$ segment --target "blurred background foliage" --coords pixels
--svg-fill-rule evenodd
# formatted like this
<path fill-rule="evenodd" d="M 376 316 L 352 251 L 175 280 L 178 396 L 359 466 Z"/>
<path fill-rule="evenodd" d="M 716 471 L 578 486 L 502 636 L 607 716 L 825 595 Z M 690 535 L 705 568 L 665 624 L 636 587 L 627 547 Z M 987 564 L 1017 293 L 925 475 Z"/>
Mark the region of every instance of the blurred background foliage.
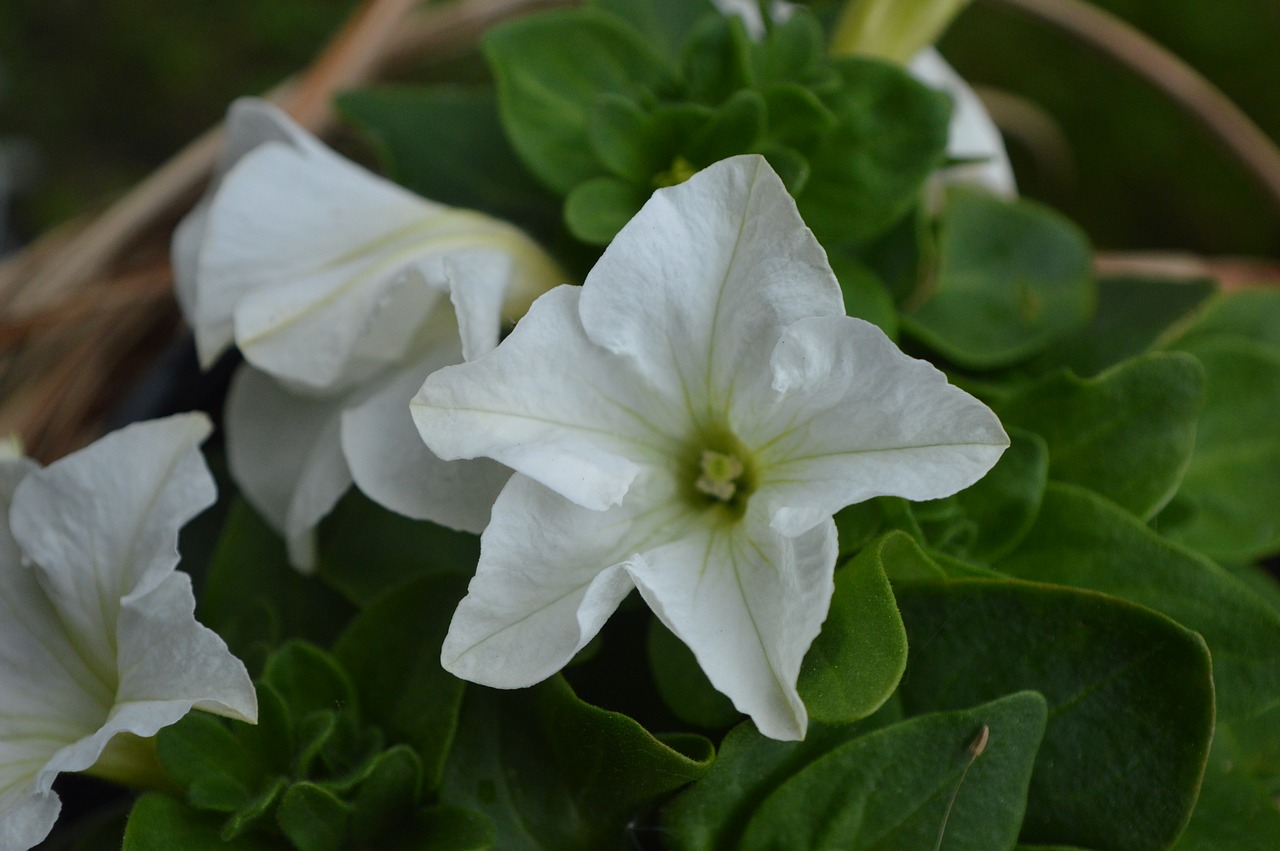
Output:
<path fill-rule="evenodd" d="M 5 0 L 0 3 L 0 139 L 19 140 L 37 155 L 15 182 L 22 187 L 11 212 L 11 229 L 26 239 L 82 211 L 93 209 L 139 179 L 220 117 L 230 99 L 260 92 L 307 63 L 355 6 L 354 0 L 122 0 L 105 4 L 79 0 Z M 977 0 L 946 34 L 940 49 L 972 84 L 995 92 L 1015 130 L 1009 143 L 1024 193 L 1059 208 L 1082 224 L 1101 249 L 1178 249 L 1210 254 L 1280 254 L 1280 216 L 1246 174 L 1198 125 L 1131 74 L 1045 26 Z M 1280 5 L 1275 0 L 1095 0 L 1164 44 L 1219 86 L 1274 138 L 1280 138 Z"/>

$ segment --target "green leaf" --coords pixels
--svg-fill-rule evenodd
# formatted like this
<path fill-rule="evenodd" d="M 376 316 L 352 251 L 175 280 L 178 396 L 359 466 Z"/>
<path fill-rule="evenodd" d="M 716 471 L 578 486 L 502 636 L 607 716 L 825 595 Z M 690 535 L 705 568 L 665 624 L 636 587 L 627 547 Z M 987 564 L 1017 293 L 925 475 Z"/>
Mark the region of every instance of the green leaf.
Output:
<path fill-rule="evenodd" d="M 862 719 L 876 711 L 894 691 L 906 665 L 907 653 L 906 634 L 885 572 L 883 549 L 886 538 L 880 538 L 835 574 L 835 591 L 823 629 L 805 655 L 798 681 L 798 689 L 811 719 L 826 723 L 846 723 Z"/>
<path fill-rule="evenodd" d="M 820 758 L 789 779 L 764 801 L 747 825 L 743 851 L 784 848 L 793 851 L 828 849 L 926 849 L 943 845 L 953 851 L 987 851 L 1009 847 L 1017 838 L 1036 751 L 1046 727 L 1046 701 L 1035 692 L 1023 692 L 965 711 L 920 716 L 860 737 Z"/>
<path fill-rule="evenodd" d="M 695 25 L 708 15 L 720 15 L 715 6 L 708 0 L 592 0 L 591 5 L 626 21 L 652 44 L 660 48 L 667 57 L 674 61 L 678 59 L 685 40 Z"/>
<path fill-rule="evenodd" d="M 317 647 L 298 641 L 292 641 L 278 649 L 267 661 L 262 678 L 283 700 L 290 717 L 297 719 L 316 711 L 345 711 L 358 714 L 358 703 L 355 689 L 348 675 L 333 657 Z"/>
<path fill-rule="evenodd" d="M 564 196 L 580 182 L 603 173 L 587 139 L 589 116 L 597 97 L 607 92 L 630 96 L 660 83 L 667 73 L 664 61 L 633 28 L 612 15 L 591 8 L 552 11 L 502 23 L 489 31 L 482 45 L 497 83 L 499 109 L 507 136 L 531 172 L 552 189 Z"/>
<path fill-rule="evenodd" d="M 711 759 L 694 760 L 664 745 L 627 716 L 592 707 L 579 700 L 560 676 L 528 690 L 502 692 L 476 687 L 468 689 L 457 737 L 446 770 L 440 801 L 478 810 L 493 820 L 497 847 L 507 851 L 541 849 L 594 851 L 623 845 L 627 824 L 640 812 L 664 796 L 704 774 Z"/>
<path fill-rule="evenodd" d="M 653 618 L 650 623 L 647 641 L 648 658 L 657 688 L 663 700 L 680 721 L 707 729 L 727 728 L 742 717 L 730 699 L 716 690 L 704 673 L 692 651 L 657 619 Z"/>
<path fill-rule="evenodd" d="M 482 815 L 472 810 L 449 806 L 435 806 L 420 810 L 392 847 L 397 851 L 485 851 L 495 847 L 492 824 Z"/>
<path fill-rule="evenodd" d="M 1074 224 L 1053 211 L 1028 201 L 1011 202 L 971 190 L 950 191 L 940 224 L 938 265 L 931 290 L 907 306 L 902 327 L 918 340 L 962 367 L 985 370 L 1010 365 L 1041 351 L 1088 321 L 1094 311 L 1095 289 L 1090 270 L 1091 253 L 1087 239 Z"/>
<path fill-rule="evenodd" d="M 924 552 L 914 538 L 902 530 L 895 530 L 886 534 L 879 543 L 881 561 L 887 577 L 895 583 L 902 582 L 925 581 L 945 578 L 946 572 L 929 555 Z"/>
<path fill-rule="evenodd" d="M 1019 548 L 996 567 L 1018 578 L 1100 591 L 1155 609 L 1203 635 L 1212 655 L 1218 715 L 1227 720 L 1254 714 L 1280 702 L 1280 615 L 1235 577 L 1199 554 L 1167 541 L 1115 505 L 1085 489 L 1068 485 L 1050 484 L 1038 522 Z"/>
<path fill-rule="evenodd" d="M 319 785 L 304 781 L 291 785 L 283 795 L 276 813 L 277 824 L 281 831 L 299 851 L 338 851 L 345 847 L 347 829 L 351 816 L 351 808 L 331 792 Z"/>
<path fill-rule="evenodd" d="M 1146 352 L 1168 328 L 1191 312 L 1218 288 L 1212 280 L 1177 280 L 1115 277 L 1098 280 L 1097 310 L 1089 324 L 1054 343 L 1028 365 L 1033 372 L 1040 373 L 1066 368 L 1081 376 L 1092 376 L 1127 359 Z"/>
<path fill-rule="evenodd" d="M 373 845 L 379 840 L 397 832 L 404 821 L 410 818 L 422 795 L 423 777 L 423 763 L 411 747 L 400 745 L 380 753 L 370 766 L 368 774 L 361 782 L 352 803 L 351 834 L 353 842 L 361 847 Z"/>
<path fill-rule="evenodd" d="M 188 802 L 197 809 L 231 813 L 246 805 L 262 785 L 269 769 L 262 759 L 248 748 L 223 719 L 200 712 L 191 712 L 178 722 L 161 730 L 156 737 L 157 755 L 169 775 L 186 793 Z"/>
<path fill-rule="evenodd" d="M 954 580 L 895 586 L 912 653 L 899 691 L 907 715 L 968 707 L 1013 691 L 1036 690 L 1049 702 L 1049 722 L 1034 770 L 1021 840 L 1028 843 L 1078 845 L 1098 851 L 1156 851 L 1170 846 L 1190 816 L 1206 759 L 1214 712 L 1209 654 L 1199 636 L 1152 611 L 1100 594 L 1026 583 L 985 580 Z"/>
<path fill-rule="evenodd" d="M 698 167 L 705 167 L 730 156 L 757 150 L 761 142 L 766 122 L 766 107 L 760 95 L 754 91 L 744 90 L 733 93 L 692 136 L 685 147 L 685 153 L 689 161 Z"/>
<path fill-rule="evenodd" d="M 828 259 L 841 287 L 846 314 L 875 324 L 892 339 L 896 339 L 898 331 L 898 314 L 889 291 L 874 272 L 857 259 L 843 252 L 828 252 Z"/>
<path fill-rule="evenodd" d="M 1186 470 L 1195 444 L 1197 421 L 1203 398 L 1204 374 L 1195 359 L 1183 354 L 1149 354 L 1125 362 L 1092 379 L 1080 379 L 1066 372 L 1050 375 L 997 406 L 1001 421 L 1039 433 L 1049 445 L 1049 478 L 1092 488 L 1144 520 L 1151 517 L 1173 497 Z"/>
<path fill-rule="evenodd" d="M 500 121 L 495 96 L 492 91 L 437 87 L 383 86 L 342 93 L 335 102 L 341 114 L 363 131 L 377 149 L 386 172 L 400 184 L 433 201 L 479 211 L 515 223 L 545 237 L 559 222 L 559 200 L 535 180 L 507 141 Z"/>
<path fill-rule="evenodd" d="M 424 576 L 445 574 L 468 577 L 474 574 L 479 555 L 479 539 L 477 535 L 453 531 L 429 522 L 413 520 L 382 508 L 353 488 L 321 524 L 318 573 L 328 583 L 357 605 L 366 606 L 391 589 Z"/>
<path fill-rule="evenodd" d="M 1262 288 L 1223 294 L 1206 304 L 1204 309 L 1177 340 L 1175 346 L 1184 347 L 1220 337 L 1241 337 L 1271 346 L 1280 347 L 1280 293 L 1273 288 Z"/>
<path fill-rule="evenodd" d="M 767 87 L 763 92 L 769 121 L 768 131 L 771 138 L 784 144 L 808 148 L 826 133 L 834 129 L 839 123 L 837 116 L 809 89 L 797 83 L 786 83 Z"/>
<path fill-rule="evenodd" d="M 1280 804 L 1248 776 L 1233 748 L 1215 739 L 1196 809 L 1188 826 L 1174 847 L 1174 851 L 1272 851 L 1280 846 Z"/>
<path fill-rule="evenodd" d="M 826 102 L 839 123 L 808 152 L 811 176 L 797 199 L 802 217 L 824 245 L 831 247 L 862 243 L 885 232 L 914 205 L 925 180 L 944 160 L 951 100 L 913 80 L 901 67 L 872 60 L 842 59 L 835 63 L 843 83 Z"/>
<path fill-rule="evenodd" d="M 822 88 L 824 83 L 835 84 L 827 57 L 826 37 L 821 24 L 815 15 L 803 7 L 793 7 L 793 12 L 786 20 L 771 27 L 764 39 L 757 43 L 753 58 L 755 79 L 762 87 L 793 82 Z"/>
<path fill-rule="evenodd" d="M 336 644 L 334 653 L 349 673 L 361 698 L 365 719 L 380 726 L 391 739 L 411 745 L 422 759 L 427 790 L 438 787 L 456 727 L 465 684 L 439 666 L 440 648 L 454 609 L 465 592 L 465 579 L 439 575 L 425 578 L 395 590 L 366 609 L 351 625 Z"/>
<path fill-rule="evenodd" d="M 218 632 L 235 655 L 244 660 L 252 673 L 258 670 L 269 651 L 288 637 L 297 637 L 327 645 L 347 621 L 353 610 L 343 599 L 317 580 L 303 576 L 290 566 L 282 540 L 241 498 L 232 507 L 199 598 L 197 620 Z"/>
<path fill-rule="evenodd" d="M 606 245 L 629 220 L 637 213 L 649 196 L 651 191 L 614 177 L 598 177 L 580 183 L 567 197 L 564 208 L 564 220 L 570 231 L 576 238 L 593 245 Z"/>
<path fill-rule="evenodd" d="M 660 170 L 669 164 L 675 150 L 669 121 L 664 121 L 642 109 L 636 101 L 616 94 L 604 94 L 598 97 L 590 115 L 588 127 L 588 138 L 598 161 L 617 177 L 632 183 L 649 183 Z"/>
<path fill-rule="evenodd" d="M 753 44 L 739 15 L 707 17 L 694 27 L 683 46 L 681 64 L 688 99 L 711 106 L 719 105 L 740 90 L 754 87 Z"/>
<path fill-rule="evenodd" d="M 1039 512 L 1049 471 L 1049 453 L 1044 441 L 1039 435 L 1005 424 L 1011 443 L 992 470 L 972 486 L 948 499 L 973 527 L 974 537 L 957 550 L 958 555 L 987 562 L 995 560 L 1011 551 L 1030 530 Z M 925 527 L 925 536 L 936 543 L 936 537 Z M 928 502 L 917 506 L 917 513 L 925 512 Z"/>
<path fill-rule="evenodd" d="M 675 798 L 661 813 L 667 841 L 677 851 L 738 851 L 747 822 L 765 799 L 787 780 L 824 755 L 865 733 L 901 719 L 897 702 L 890 700 L 878 713 L 856 724 L 831 726 L 811 722 L 804 741 L 784 742 L 763 737 L 750 721 L 743 722 L 728 733 L 722 743 L 717 758 L 705 776 Z"/>
<path fill-rule="evenodd" d="M 148 793 L 139 798 L 130 815 L 125 832 L 122 851 L 282 851 L 288 846 L 256 836 L 245 836 L 225 842 L 220 834 L 220 818 L 187 808 L 179 801 L 159 793 Z"/>
<path fill-rule="evenodd" d="M 1280 431 L 1276 427 L 1276 413 L 1280 408 L 1280 348 L 1248 340 L 1215 337 L 1191 342 L 1185 348 L 1198 358 L 1205 369 L 1205 404 L 1197 428 L 1194 454 L 1176 498 L 1153 524 L 1164 534 L 1221 560 L 1244 561 L 1280 551 Z"/>

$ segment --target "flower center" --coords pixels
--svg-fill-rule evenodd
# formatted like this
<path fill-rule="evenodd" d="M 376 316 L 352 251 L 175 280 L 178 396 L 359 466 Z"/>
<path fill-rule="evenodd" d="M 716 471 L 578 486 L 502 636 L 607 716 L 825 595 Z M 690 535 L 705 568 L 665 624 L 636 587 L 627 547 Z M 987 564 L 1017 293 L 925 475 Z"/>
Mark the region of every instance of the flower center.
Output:
<path fill-rule="evenodd" d="M 680 473 L 687 489 L 686 498 L 695 508 L 715 510 L 729 519 L 737 519 L 745 513 L 746 504 L 756 485 L 756 473 L 751 453 L 729 429 L 718 427 L 702 430 L 691 442 Z"/>
<path fill-rule="evenodd" d="M 701 474 L 695 483 L 695 487 L 702 492 L 724 502 L 730 501 L 734 496 L 738 488 L 738 480 L 743 475 L 745 468 L 741 460 L 734 456 L 708 449 L 702 451 L 700 462 Z"/>

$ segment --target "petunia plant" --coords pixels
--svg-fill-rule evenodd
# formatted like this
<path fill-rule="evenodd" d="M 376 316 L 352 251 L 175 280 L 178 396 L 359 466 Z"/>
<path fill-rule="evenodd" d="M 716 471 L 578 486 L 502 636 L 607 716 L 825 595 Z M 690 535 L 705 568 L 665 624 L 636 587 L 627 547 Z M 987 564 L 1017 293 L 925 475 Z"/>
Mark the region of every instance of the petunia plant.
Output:
<path fill-rule="evenodd" d="M 744 3 L 691 0 L 595 0 L 494 25 L 481 41 L 479 85 L 409 84 L 344 92 L 336 105 L 352 130 L 338 154 L 261 100 L 233 104 L 219 173 L 173 238 L 177 292 L 200 364 L 234 371 L 210 454 L 220 502 L 178 534 L 215 496 L 198 449 L 210 421 L 192 413 L 130 426 L 44 469 L 0 443 L 0 851 L 45 847 L 95 851 L 371 851 L 764 851 L 1229 851 L 1280 848 L 1280 431 L 1280 292 L 1097 274 L 1088 237 L 1060 213 L 1021 198 L 998 131 L 977 95 L 930 44 L 965 2 Z"/>

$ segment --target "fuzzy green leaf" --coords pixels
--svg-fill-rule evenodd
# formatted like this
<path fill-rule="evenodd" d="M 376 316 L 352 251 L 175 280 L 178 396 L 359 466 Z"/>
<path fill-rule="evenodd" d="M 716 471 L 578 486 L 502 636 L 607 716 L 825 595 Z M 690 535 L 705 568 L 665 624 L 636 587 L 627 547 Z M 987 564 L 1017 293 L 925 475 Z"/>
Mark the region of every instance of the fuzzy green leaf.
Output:
<path fill-rule="evenodd" d="M 983 579 L 895 585 L 912 652 L 900 691 L 907 715 L 968 707 L 1013 691 L 1036 690 L 1049 702 L 1049 722 L 1033 774 L 1021 839 L 1028 843 L 1078 845 L 1098 851 L 1160 851 L 1172 844 L 1190 817 L 1207 755 L 1214 715 L 1210 659 L 1202 638 L 1163 616 L 1123 601 L 1095 593 L 1024 583 Z"/>
<path fill-rule="evenodd" d="M 858 720 L 875 712 L 892 694 L 905 668 L 907 656 L 906 636 L 885 571 L 883 548 L 885 538 L 868 547 L 835 574 L 835 590 L 827 618 L 818 637 L 806 653 L 799 678 L 798 688 L 811 720 L 827 723 L 846 723 Z"/>
<path fill-rule="evenodd" d="M 489 31 L 482 45 L 497 83 L 499 107 L 506 134 L 530 171 L 557 193 L 565 195 L 579 183 L 603 173 L 588 142 L 589 115 L 598 96 L 607 92 L 630 96 L 660 83 L 667 74 L 665 61 L 634 28 L 614 16 L 592 8 L 552 11 L 503 23 Z"/>
<path fill-rule="evenodd" d="M 1280 348 L 1246 339 L 1214 336 L 1187 343 L 1186 350 L 1197 357 L 1205 369 L 1205 405 L 1198 424 L 1194 453 L 1181 487 L 1168 509 L 1153 524 L 1164 534 L 1221 560 L 1247 560 L 1280 551 L 1280 429 L 1276 429 L 1276 413 L 1280 408 Z"/>
<path fill-rule="evenodd" d="M 394 591 L 370 606 L 350 625 L 333 650 L 354 681 L 367 721 L 377 724 L 390 738 L 413 746 L 423 761 L 426 788 L 433 791 L 438 785 L 457 725 L 464 684 L 439 666 L 439 651 L 453 611 L 465 590 L 465 581 L 458 577 L 426 577 Z"/>
<path fill-rule="evenodd" d="M 250 834 L 225 842 L 220 833 L 221 822 L 218 817 L 190 809 L 177 800 L 158 793 L 150 793 L 140 797 L 130 814 L 123 841 L 122 851 L 283 851 L 289 846 Z"/>
<path fill-rule="evenodd" d="M 826 103 L 839 121 L 809 152 L 810 178 L 796 200 L 803 218 L 824 245 L 831 247 L 862 243 L 885 232 L 909 210 L 916 201 L 925 179 L 943 162 L 950 111 L 950 99 L 916 82 L 900 67 L 871 60 L 845 59 L 836 62 L 843 84 Z"/>
<path fill-rule="evenodd" d="M 503 692 L 475 687 L 468 689 L 461 721 L 440 794 L 442 802 L 477 810 L 490 818 L 495 828 L 495 847 L 508 851 L 543 849 L 558 851 L 588 851 L 621 846 L 628 823 L 643 809 L 704 773 L 711 761 L 706 746 L 696 759 L 670 749 L 625 715 L 594 708 L 578 699 L 561 677 L 527 690 Z"/>
<path fill-rule="evenodd" d="M 1145 355 L 1125 362 L 1092 379 L 1080 379 L 1065 371 L 1045 378 L 996 407 L 1002 421 L 1039 433 L 1048 443 L 1049 478 L 1094 489 L 1142 519 L 1150 518 L 1173 497 L 1189 464 L 1196 439 L 1197 422 L 1203 399 L 1204 373 L 1195 359 L 1182 353 Z"/>
<path fill-rule="evenodd" d="M 936 841 L 952 851 L 986 851 L 1010 847 L 1018 835 L 1034 760 L 1046 723 L 1045 699 L 1034 692 L 1023 692 L 969 710 L 919 716 L 856 739 L 818 759 L 784 783 L 763 802 L 746 827 L 743 851 L 786 848 L 790 851 L 815 851 L 837 847 L 854 851 L 931 848 Z"/>
<path fill-rule="evenodd" d="M 1225 721 L 1254 714 L 1280 702 L 1280 615 L 1235 577 L 1199 554 L 1167 541 L 1115 505 L 1085 489 L 1068 485 L 1050 484 L 1038 522 L 1022 545 L 996 567 L 1018 578 L 1101 591 L 1162 612 L 1203 636 L 1212 654 L 1218 714 Z"/>
<path fill-rule="evenodd" d="M 904 316 L 904 329 L 917 339 L 959 365 L 979 370 L 1010 365 L 1037 353 L 1089 320 L 1095 308 L 1095 286 L 1090 273 L 1091 252 L 1087 239 L 1074 224 L 1053 211 L 1027 201 L 1012 202 L 970 190 L 950 191 L 940 224 L 938 265 L 931 289 L 909 305 Z"/>

